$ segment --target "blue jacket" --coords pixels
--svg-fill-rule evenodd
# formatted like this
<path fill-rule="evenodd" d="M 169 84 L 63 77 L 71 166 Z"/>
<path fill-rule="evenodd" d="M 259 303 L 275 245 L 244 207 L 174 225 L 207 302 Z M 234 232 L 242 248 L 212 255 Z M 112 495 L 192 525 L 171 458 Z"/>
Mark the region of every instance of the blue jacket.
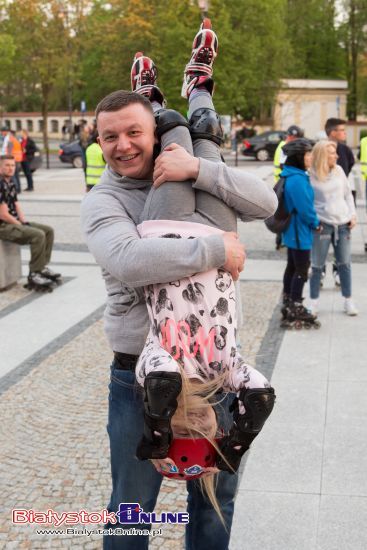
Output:
<path fill-rule="evenodd" d="M 317 228 L 320 223 L 314 207 L 314 192 L 310 182 L 308 174 L 304 171 L 295 167 L 286 165 L 281 172 L 281 176 L 287 177 L 284 188 L 284 204 L 288 212 L 292 212 L 291 222 L 287 228 L 282 234 L 283 243 L 290 248 L 308 250 L 312 248 L 313 236 L 313 230 Z"/>

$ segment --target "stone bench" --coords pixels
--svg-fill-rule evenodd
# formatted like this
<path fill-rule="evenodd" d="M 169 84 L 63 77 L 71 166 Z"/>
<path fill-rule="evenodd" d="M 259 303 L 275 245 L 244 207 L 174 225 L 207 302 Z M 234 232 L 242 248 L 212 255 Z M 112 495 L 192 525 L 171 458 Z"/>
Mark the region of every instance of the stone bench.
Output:
<path fill-rule="evenodd" d="M 0 240 L 0 290 L 3 290 L 15 283 L 22 277 L 21 260 L 20 246 L 18 244 L 7 241 Z"/>

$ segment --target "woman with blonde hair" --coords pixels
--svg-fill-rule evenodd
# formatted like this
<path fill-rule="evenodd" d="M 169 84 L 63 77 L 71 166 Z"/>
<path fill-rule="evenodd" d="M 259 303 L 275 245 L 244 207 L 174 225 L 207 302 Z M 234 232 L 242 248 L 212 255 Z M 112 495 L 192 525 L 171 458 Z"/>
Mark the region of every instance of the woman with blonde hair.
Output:
<path fill-rule="evenodd" d="M 340 276 L 341 292 L 344 299 L 344 310 L 347 315 L 356 316 L 358 312 L 352 300 L 351 271 L 351 230 L 356 224 L 356 212 L 352 194 L 348 180 L 342 168 L 337 165 L 338 156 L 336 150 L 336 144 L 328 140 L 322 140 L 316 144 L 313 150 L 313 161 L 310 176 L 315 195 L 315 208 L 322 225 L 320 232 L 314 235 L 311 257 L 312 273 L 310 280 L 310 287 L 311 309 L 313 313 L 317 313 L 322 269 L 325 263 L 330 245 L 331 243 L 334 249 L 338 272 Z"/>

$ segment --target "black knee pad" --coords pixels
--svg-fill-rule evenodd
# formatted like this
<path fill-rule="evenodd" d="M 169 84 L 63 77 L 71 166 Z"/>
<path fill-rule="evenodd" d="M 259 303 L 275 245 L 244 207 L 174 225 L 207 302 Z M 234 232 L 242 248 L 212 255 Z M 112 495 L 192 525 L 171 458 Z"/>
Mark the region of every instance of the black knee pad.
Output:
<path fill-rule="evenodd" d="M 189 124 L 183 115 L 176 111 L 171 109 L 161 109 L 155 113 L 156 129 L 156 133 L 159 139 L 166 132 L 178 126 L 182 126 L 190 128 Z"/>
<path fill-rule="evenodd" d="M 192 140 L 201 139 L 207 139 L 212 141 L 219 145 L 221 145 L 223 141 L 223 133 L 219 116 L 213 109 L 205 108 L 200 108 L 193 113 L 190 120 L 190 131 Z"/>
<path fill-rule="evenodd" d="M 270 387 L 271 388 L 259 388 L 247 389 L 245 388 L 240 391 L 239 399 L 243 404 L 245 408 L 245 414 L 240 414 L 239 409 L 235 410 L 234 415 L 234 419 L 240 431 L 258 434 L 261 430 L 265 422 L 273 410 L 275 399 L 274 389 Z"/>
<path fill-rule="evenodd" d="M 182 383 L 181 374 L 174 372 L 156 371 L 147 375 L 144 384 L 144 430 L 143 435 L 137 447 L 136 456 L 141 460 L 166 457 L 172 440 L 171 419 L 177 408 L 177 398 L 181 391 L 182 387 Z"/>

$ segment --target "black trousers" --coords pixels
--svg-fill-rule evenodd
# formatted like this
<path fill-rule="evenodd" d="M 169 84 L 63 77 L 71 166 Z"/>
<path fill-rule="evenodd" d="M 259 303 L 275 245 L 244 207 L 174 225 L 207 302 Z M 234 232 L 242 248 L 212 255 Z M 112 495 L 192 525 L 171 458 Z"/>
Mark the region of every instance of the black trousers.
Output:
<path fill-rule="evenodd" d="M 304 284 L 306 283 L 308 276 L 308 272 L 310 265 L 310 250 L 304 250 L 288 248 L 287 255 L 287 263 L 283 278 L 283 290 L 284 294 L 289 295 L 292 300 L 298 302 L 302 301 L 302 296 Z"/>
<path fill-rule="evenodd" d="M 22 161 L 21 164 L 23 171 L 27 181 L 27 189 L 33 189 L 33 179 L 31 170 L 30 163 L 29 161 Z"/>

